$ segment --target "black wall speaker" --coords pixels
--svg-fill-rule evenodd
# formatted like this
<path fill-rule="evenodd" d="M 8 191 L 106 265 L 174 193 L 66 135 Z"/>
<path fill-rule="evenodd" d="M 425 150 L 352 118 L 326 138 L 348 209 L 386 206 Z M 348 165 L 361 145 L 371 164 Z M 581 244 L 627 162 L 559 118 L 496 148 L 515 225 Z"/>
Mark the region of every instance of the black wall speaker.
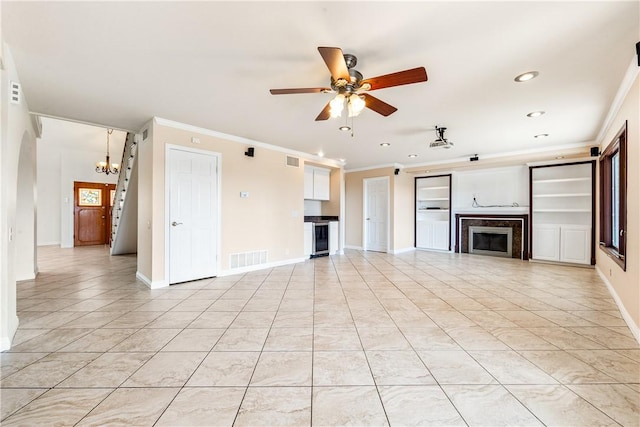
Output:
<path fill-rule="evenodd" d="M 591 147 L 590 150 L 590 154 L 592 157 L 596 157 L 599 156 L 599 147 Z"/>
<path fill-rule="evenodd" d="M 397 167 L 394 171 L 394 175 L 398 175 L 400 171 L 399 167 L 398 169 Z"/>
<path fill-rule="evenodd" d="M 637 42 L 636 45 L 636 51 L 638 59 L 638 65 L 640 68 L 640 42 Z"/>
<path fill-rule="evenodd" d="M 245 153 L 244 154 L 249 157 L 254 157 L 254 147 L 249 147 Z"/>

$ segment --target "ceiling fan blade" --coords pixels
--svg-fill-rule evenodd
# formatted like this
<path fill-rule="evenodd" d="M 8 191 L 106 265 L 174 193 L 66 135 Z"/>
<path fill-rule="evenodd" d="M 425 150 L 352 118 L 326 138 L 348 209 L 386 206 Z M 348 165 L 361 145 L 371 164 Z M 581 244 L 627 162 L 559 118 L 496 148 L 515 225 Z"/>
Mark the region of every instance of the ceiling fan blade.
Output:
<path fill-rule="evenodd" d="M 342 50 L 340 48 L 330 47 L 318 47 L 318 50 L 326 64 L 334 80 L 345 79 L 346 81 L 350 81 L 349 71 L 346 64 Z"/>
<path fill-rule="evenodd" d="M 332 91 L 332 88 L 291 88 L 289 89 L 270 89 L 270 93 L 273 95 L 290 94 L 313 93 L 323 93 Z"/>
<path fill-rule="evenodd" d="M 394 113 L 398 109 L 390 105 L 379 99 L 372 96 L 368 94 L 362 94 L 365 98 L 365 106 L 370 109 L 386 117 Z"/>
<path fill-rule="evenodd" d="M 330 103 L 327 103 L 323 110 L 320 113 L 316 118 L 315 121 L 319 121 L 326 120 L 330 118 Z"/>
<path fill-rule="evenodd" d="M 427 81 L 427 75 L 424 66 L 416 68 L 389 74 L 363 80 L 361 85 L 369 84 L 371 86 L 369 90 L 374 90 L 391 87 Z"/>

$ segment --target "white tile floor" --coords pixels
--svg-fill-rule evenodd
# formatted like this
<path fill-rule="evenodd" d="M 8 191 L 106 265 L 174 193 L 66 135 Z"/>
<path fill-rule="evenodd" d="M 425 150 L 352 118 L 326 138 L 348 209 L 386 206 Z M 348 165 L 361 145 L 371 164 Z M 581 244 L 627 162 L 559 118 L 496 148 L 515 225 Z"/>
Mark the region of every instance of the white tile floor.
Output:
<path fill-rule="evenodd" d="M 640 425 L 640 348 L 625 324 L 607 290 L 593 269 L 554 266 L 490 257 L 423 252 L 393 255 L 356 252 L 243 275 L 198 281 L 153 291 L 135 280 L 135 256 L 109 257 L 105 247 L 66 249 L 39 247 L 40 274 L 35 281 L 18 283 L 19 328 L 12 350 L 1 354 L 1 417 L 3 425 L 209 425 L 213 426 L 368 425 L 557 425 L 561 426 Z"/>

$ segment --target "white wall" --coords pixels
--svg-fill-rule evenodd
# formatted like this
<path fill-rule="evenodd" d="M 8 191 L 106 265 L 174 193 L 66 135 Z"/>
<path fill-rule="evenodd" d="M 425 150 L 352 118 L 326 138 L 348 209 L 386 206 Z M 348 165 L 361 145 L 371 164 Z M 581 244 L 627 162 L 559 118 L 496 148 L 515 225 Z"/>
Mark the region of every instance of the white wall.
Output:
<path fill-rule="evenodd" d="M 24 215 L 32 219 L 35 214 L 35 193 L 31 191 L 31 199 L 27 200 L 28 185 L 21 189 L 20 212 L 17 211 L 18 199 L 18 179 L 20 169 L 26 175 L 33 173 L 32 156 L 36 149 L 35 131 L 32 124 L 27 103 L 23 96 L 20 104 L 10 104 L 8 94 L 9 81 L 20 82 L 9 47 L 2 43 L 2 62 L 5 68 L 0 70 L 1 93 L 0 102 L 1 119 L 0 124 L 0 351 L 8 350 L 18 325 L 16 305 L 16 277 L 25 275 L 25 271 L 31 271 L 31 275 L 37 270 L 35 255 L 35 239 L 29 241 L 29 236 L 33 236 L 34 231 L 25 229 L 29 227 L 29 220 L 19 224 L 15 218 Z M 28 257 L 30 262 L 18 263 L 18 246 L 21 251 L 20 256 Z M 22 160 L 20 155 L 23 151 Z M 21 235 L 16 233 L 22 231 Z M 32 221 L 30 227 L 34 225 Z"/>
<path fill-rule="evenodd" d="M 516 203 L 521 206 L 529 206 L 529 190 L 528 165 L 457 172 L 453 173 L 452 180 L 452 205 L 454 211 L 472 209 L 474 195 L 480 205 L 509 205 Z"/>
<path fill-rule="evenodd" d="M 321 216 L 322 214 L 322 202 L 317 200 L 306 200 L 305 198 L 304 203 L 304 215 L 307 216 Z"/>
<path fill-rule="evenodd" d="M 60 215 L 61 211 L 60 206 L 60 170 L 61 154 L 59 150 L 55 150 L 39 141 L 37 153 L 37 184 L 38 198 L 37 207 L 39 214 L 37 220 L 37 243 L 39 246 L 46 245 L 60 245 Z"/>
<path fill-rule="evenodd" d="M 95 163 L 104 160 L 106 153 L 106 141 L 107 129 L 78 123 L 42 118 L 43 133 L 38 142 L 38 173 L 37 190 L 39 195 L 38 202 L 38 245 L 60 244 L 64 248 L 73 247 L 73 187 L 74 181 L 105 183 L 117 183 L 117 175 L 107 175 L 95 172 Z M 124 146 L 125 132 L 114 131 L 110 138 L 111 163 L 120 163 Z"/>

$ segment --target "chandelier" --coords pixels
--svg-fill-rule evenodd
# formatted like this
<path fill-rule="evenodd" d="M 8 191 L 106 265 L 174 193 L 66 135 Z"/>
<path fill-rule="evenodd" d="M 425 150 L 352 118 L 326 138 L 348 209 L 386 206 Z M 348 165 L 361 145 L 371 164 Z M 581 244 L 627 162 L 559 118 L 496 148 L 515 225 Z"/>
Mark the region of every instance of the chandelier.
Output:
<path fill-rule="evenodd" d="M 119 170 L 119 164 L 114 163 L 110 163 L 109 144 L 109 139 L 114 129 L 107 129 L 107 146 L 106 161 L 96 163 L 96 167 L 95 169 L 97 173 L 105 173 L 106 175 L 113 174 L 117 174 Z"/>

